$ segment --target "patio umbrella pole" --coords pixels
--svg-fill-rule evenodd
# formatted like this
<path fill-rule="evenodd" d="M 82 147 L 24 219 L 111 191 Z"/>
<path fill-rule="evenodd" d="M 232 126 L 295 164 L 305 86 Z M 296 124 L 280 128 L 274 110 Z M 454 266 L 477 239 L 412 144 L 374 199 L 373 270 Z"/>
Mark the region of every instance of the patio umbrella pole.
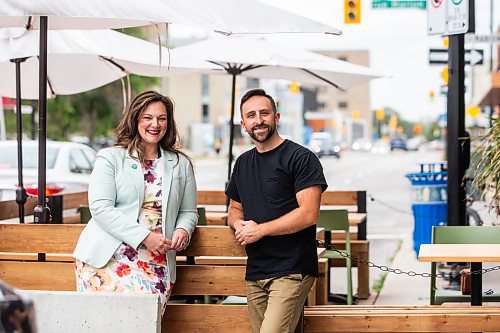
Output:
<path fill-rule="evenodd" d="M 38 203 L 34 210 L 34 222 L 42 224 L 49 223 L 50 221 L 50 211 L 46 204 L 46 130 L 46 109 L 47 87 L 47 40 L 48 20 L 47 16 L 40 16 L 40 47 L 39 70 L 39 137 L 38 142 L 39 146 L 38 155 Z"/>
<path fill-rule="evenodd" d="M 12 59 L 11 62 L 15 63 L 16 69 L 16 124 L 17 140 L 18 160 L 17 158 L 18 166 L 18 184 L 16 188 L 16 201 L 19 207 L 19 217 L 20 223 L 24 223 L 24 204 L 26 203 L 27 197 L 25 188 L 23 186 L 23 168 L 22 145 L 22 123 L 21 100 L 21 63 L 25 61 L 28 58 L 19 58 L 17 59 Z"/>
<path fill-rule="evenodd" d="M 229 142 L 228 165 L 228 176 L 227 178 L 229 182 L 231 176 L 233 157 L 233 152 L 232 154 L 233 149 L 234 129 L 234 122 L 235 97 L 236 76 L 242 72 L 236 68 L 231 68 L 227 71 L 232 75 L 232 81 L 231 104 L 231 108 L 229 124 L 230 135 Z"/>

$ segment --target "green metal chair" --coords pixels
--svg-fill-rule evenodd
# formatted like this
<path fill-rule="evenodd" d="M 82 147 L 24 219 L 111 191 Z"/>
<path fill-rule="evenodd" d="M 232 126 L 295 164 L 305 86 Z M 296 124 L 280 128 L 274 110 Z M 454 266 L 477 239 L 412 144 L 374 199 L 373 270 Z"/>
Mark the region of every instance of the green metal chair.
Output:
<path fill-rule="evenodd" d="M 328 244 L 331 240 L 331 232 L 336 230 L 345 232 L 345 252 L 351 257 L 351 250 L 349 226 L 348 211 L 344 209 L 342 210 L 320 210 L 317 226 L 325 229 L 325 243 Z M 351 259 L 341 256 L 338 252 L 331 250 L 327 250 L 324 257 L 330 259 L 342 259 L 346 260 L 347 278 L 347 298 L 346 302 L 349 306 L 353 303 L 352 280 L 352 266 Z M 330 290 L 330 277 L 328 277 L 328 290 Z M 331 299 L 330 294 L 329 295 L 329 299 Z M 329 273 L 330 271 L 330 265 L 329 267 Z"/>
<path fill-rule="evenodd" d="M 206 218 L 206 211 L 205 207 L 197 207 L 198 217 L 198 225 L 202 226 L 206 226 L 207 225 Z"/>
<path fill-rule="evenodd" d="M 434 226 L 432 230 L 432 243 L 439 244 L 467 244 L 471 243 L 484 244 L 500 244 L 500 227 L 490 226 Z M 430 305 L 440 305 L 446 302 L 470 302 L 471 295 L 463 295 L 460 290 L 452 290 L 438 289 L 436 286 L 436 279 L 435 277 L 437 264 L 433 262 L 431 266 L 430 295 Z M 484 302 L 500 302 L 500 293 L 497 292 L 489 295 L 482 296 Z"/>
<path fill-rule="evenodd" d="M 80 223 L 83 224 L 87 224 L 92 217 L 89 207 L 90 206 L 84 205 L 80 205 L 79 209 L 78 207 L 78 212 L 80 215 Z"/>

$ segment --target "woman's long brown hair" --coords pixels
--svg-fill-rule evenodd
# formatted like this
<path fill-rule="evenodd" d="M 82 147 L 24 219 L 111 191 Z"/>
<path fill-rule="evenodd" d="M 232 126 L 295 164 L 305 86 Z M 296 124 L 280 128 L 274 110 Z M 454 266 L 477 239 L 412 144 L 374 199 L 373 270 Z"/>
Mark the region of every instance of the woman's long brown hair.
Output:
<path fill-rule="evenodd" d="M 161 94 L 155 91 L 146 91 L 137 95 L 132 101 L 130 105 L 123 114 L 119 123 L 116 129 L 116 139 L 115 146 L 119 146 L 127 149 L 129 155 L 133 156 L 134 150 L 137 154 L 137 158 L 140 163 L 144 163 L 146 155 L 144 146 L 141 138 L 138 132 L 138 127 L 139 119 L 142 113 L 151 103 L 162 102 L 167 112 L 167 129 L 165 134 L 158 143 L 161 148 L 165 150 L 174 153 L 179 161 L 179 153 L 189 159 L 192 166 L 192 161 L 189 156 L 180 150 L 179 137 L 174 117 L 174 101 L 169 97 Z"/>

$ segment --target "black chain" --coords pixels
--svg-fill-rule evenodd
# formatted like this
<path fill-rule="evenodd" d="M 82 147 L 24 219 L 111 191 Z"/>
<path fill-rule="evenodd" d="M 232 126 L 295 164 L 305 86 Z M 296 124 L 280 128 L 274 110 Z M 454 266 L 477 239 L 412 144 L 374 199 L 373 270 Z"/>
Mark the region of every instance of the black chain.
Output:
<path fill-rule="evenodd" d="M 349 255 L 347 252 L 336 249 L 333 245 L 327 245 L 321 240 L 317 240 L 318 247 L 326 248 L 326 250 L 330 250 L 334 251 L 338 253 L 344 258 L 348 258 L 352 261 L 367 265 L 368 267 L 372 267 L 377 268 L 384 272 L 387 272 L 397 274 L 404 274 L 412 277 L 417 276 L 425 277 L 426 278 L 430 277 L 441 278 L 448 278 L 451 274 L 442 272 L 434 274 L 428 273 L 420 273 L 412 271 L 404 271 L 400 269 L 396 268 L 392 268 L 384 265 L 378 265 L 370 261 L 364 260 L 354 256 Z M 460 274 L 463 275 L 480 275 L 485 274 L 492 271 L 500 270 L 500 265 L 475 271 L 461 271 Z"/>
<path fill-rule="evenodd" d="M 378 199 L 374 198 L 371 194 L 367 194 L 367 197 L 371 200 L 369 201 L 375 202 L 385 207 L 397 212 L 408 215 L 415 216 L 413 217 L 429 218 L 436 219 L 434 218 L 442 219 L 446 219 L 446 216 L 427 215 L 421 214 L 415 214 L 412 212 L 402 209 L 396 207 L 386 203 Z"/>

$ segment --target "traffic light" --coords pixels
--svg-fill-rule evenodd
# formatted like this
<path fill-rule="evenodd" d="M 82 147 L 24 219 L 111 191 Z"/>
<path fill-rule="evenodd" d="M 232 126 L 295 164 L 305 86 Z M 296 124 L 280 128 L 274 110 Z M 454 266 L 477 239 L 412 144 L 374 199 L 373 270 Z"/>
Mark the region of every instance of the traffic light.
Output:
<path fill-rule="evenodd" d="M 361 19 L 361 0 L 344 0 L 344 23 L 347 24 L 359 24 Z"/>
<path fill-rule="evenodd" d="M 481 108 L 476 105 L 472 105 L 467 108 L 467 112 L 472 118 L 476 118 L 481 112 Z"/>
<path fill-rule="evenodd" d="M 441 72 L 441 78 L 442 78 L 445 85 L 448 85 L 449 77 L 449 73 L 448 66 L 445 66 Z"/>
<path fill-rule="evenodd" d="M 352 120 L 357 121 L 359 120 L 360 116 L 360 114 L 358 110 L 353 110 L 352 113 Z"/>
<path fill-rule="evenodd" d="M 300 91 L 300 85 L 295 81 L 291 81 L 289 85 L 289 92 L 293 94 L 298 94 Z"/>
<path fill-rule="evenodd" d="M 385 116 L 385 112 L 384 108 L 380 108 L 376 110 L 376 118 L 379 122 L 380 121 L 384 120 Z"/>

